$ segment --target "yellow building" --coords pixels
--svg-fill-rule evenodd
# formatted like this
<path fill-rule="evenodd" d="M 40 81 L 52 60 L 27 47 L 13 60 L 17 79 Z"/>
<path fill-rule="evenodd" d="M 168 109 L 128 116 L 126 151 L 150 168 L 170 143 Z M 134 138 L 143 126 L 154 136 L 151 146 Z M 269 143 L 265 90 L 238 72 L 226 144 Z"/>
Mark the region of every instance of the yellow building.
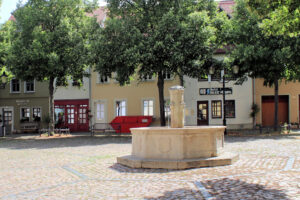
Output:
<path fill-rule="evenodd" d="M 91 79 L 91 109 L 93 117 L 92 118 L 92 124 L 97 123 L 109 123 L 117 116 L 134 116 L 151 115 L 154 117 L 154 121 L 151 125 L 160 125 L 159 100 L 157 82 L 157 78 L 149 78 L 145 80 L 141 81 L 132 81 L 130 85 L 120 86 L 116 80 L 108 78 L 107 76 L 101 76 L 96 72 L 92 72 Z M 164 92 L 165 100 L 169 100 L 169 93 L 168 89 L 172 86 L 180 84 L 179 78 L 170 76 L 170 74 L 166 74 L 165 77 Z"/>
<path fill-rule="evenodd" d="M 299 106 L 300 84 L 298 81 L 294 82 L 287 82 L 283 80 L 280 82 L 279 89 L 279 107 L 278 111 L 279 115 L 279 124 L 281 125 L 285 123 L 299 123 Z M 274 87 L 268 87 L 263 85 L 263 79 L 255 79 L 255 103 L 259 106 L 260 110 L 256 117 L 256 123 L 265 126 L 272 126 L 274 123 Z"/>

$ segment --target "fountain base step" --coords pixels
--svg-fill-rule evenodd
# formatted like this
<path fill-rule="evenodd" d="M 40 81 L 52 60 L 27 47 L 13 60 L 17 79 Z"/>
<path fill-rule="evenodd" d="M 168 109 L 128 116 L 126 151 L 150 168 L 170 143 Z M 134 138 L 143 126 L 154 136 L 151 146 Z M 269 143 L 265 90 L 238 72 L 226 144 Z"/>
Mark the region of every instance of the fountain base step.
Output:
<path fill-rule="evenodd" d="M 227 152 L 226 152 L 221 155 L 217 157 L 203 158 L 194 159 L 172 160 L 147 159 L 144 159 L 136 157 L 131 155 L 120 157 L 117 158 L 117 163 L 124 165 L 131 168 L 143 168 L 164 169 L 186 169 L 193 168 L 208 167 L 221 166 L 230 165 L 234 163 L 239 159 L 239 155 Z"/>

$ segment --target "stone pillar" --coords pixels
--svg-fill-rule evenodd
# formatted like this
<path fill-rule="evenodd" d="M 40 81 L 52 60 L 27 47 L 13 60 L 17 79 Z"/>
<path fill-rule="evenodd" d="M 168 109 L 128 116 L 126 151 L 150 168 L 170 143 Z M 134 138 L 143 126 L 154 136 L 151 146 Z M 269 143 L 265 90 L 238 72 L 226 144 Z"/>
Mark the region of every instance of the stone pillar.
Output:
<path fill-rule="evenodd" d="M 174 86 L 169 89 L 170 95 L 170 100 L 171 118 L 171 128 L 183 128 L 184 126 L 184 106 L 185 108 L 184 99 L 184 88 L 181 86 Z"/>

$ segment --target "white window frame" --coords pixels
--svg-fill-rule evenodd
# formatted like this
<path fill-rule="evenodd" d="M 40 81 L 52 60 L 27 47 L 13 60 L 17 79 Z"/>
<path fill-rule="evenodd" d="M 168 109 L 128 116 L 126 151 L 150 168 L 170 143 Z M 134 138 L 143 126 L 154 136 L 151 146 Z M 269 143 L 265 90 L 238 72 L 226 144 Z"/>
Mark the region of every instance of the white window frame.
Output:
<path fill-rule="evenodd" d="M 31 113 L 33 120 L 34 118 L 33 113 L 34 115 L 34 109 L 38 109 L 39 108 L 40 110 L 40 118 L 42 121 L 42 108 L 41 107 L 32 107 L 32 113 Z"/>
<path fill-rule="evenodd" d="M 128 104 L 127 106 L 127 100 L 125 99 L 116 99 L 114 102 L 114 112 L 115 116 L 127 116 L 128 111 L 127 113 Z M 117 109 L 116 111 L 117 107 L 116 105 L 117 101 L 124 101 L 125 103 L 125 115 L 117 115 Z"/>
<path fill-rule="evenodd" d="M 155 81 L 155 75 L 151 75 L 151 77 L 150 79 L 149 77 L 150 75 L 146 75 L 140 79 L 142 80 L 140 81 L 146 82 Z"/>
<path fill-rule="evenodd" d="M 33 91 L 27 91 L 27 81 L 24 81 L 24 93 L 34 93 L 35 91 L 35 80 L 33 80 Z"/>
<path fill-rule="evenodd" d="M 164 78 L 164 80 L 168 81 L 169 80 L 173 80 L 174 78 L 172 74 L 170 72 L 166 71 L 164 73 L 163 71 L 163 76 L 165 76 L 165 74 L 170 74 L 170 78 Z"/>
<path fill-rule="evenodd" d="M 105 75 L 104 76 L 107 76 L 107 81 L 103 82 L 100 81 L 100 77 L 101 77 L 104 75 L 102 75 L 99 73 L 97 73 L 97 79 L 96 83 L 99 84 L 106 84 L 110 83 L 110 79 L 109 76 Z"/>
<path fill-rule="evenodd" d="M 22 109 L 29 109 L 29 122 L 31 118 L 31 108 L 29 107 L 24 106 L 26 107 L 20 107 L 20 119 L 22 119 L 23 118 L 22 113 Z"/>
<path fill-rule="evenodd" d="M 142 115 L 145 116 L 150 116 L 154 117 L 155 115 L 155 102 L 154 98 L 145 98 L 147 99 L 142 99 Z M 152 115 L 146 115 L 144 111 L 145 107 L 144 106 L 144 102 L 146 101 L 152 101 L 153 103 L 152 110 L 153 108 L 152 113 Z M 149 111 L 150 106 L 148 106 L 148 114 L 150 110 Z"/>
<path fill-rule="evenodd" d="M 11 80 L 10 83 L 10 93 L 21 93 L 21 83 L 20 79 L 17 79 L 15 78 Z M 12 81 L 14 80 L 18 80 L 19 82 L 19 91 L 13 91 L 12 88 Z"/>

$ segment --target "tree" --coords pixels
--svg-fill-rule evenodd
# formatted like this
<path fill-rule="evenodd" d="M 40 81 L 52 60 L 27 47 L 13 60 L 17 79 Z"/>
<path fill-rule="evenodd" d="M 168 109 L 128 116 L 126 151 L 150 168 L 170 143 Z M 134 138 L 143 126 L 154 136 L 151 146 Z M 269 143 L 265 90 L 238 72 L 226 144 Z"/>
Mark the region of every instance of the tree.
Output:
<path fill-rule="evenodd" d="M 264 78 L 264 84 L 270 86 L 274 86 L 275 108 L 274 130 L 276 131 L 278 126 L 278 98 L 279 82 L 284 79 L 287 80 L 293 80 L 299 78 L 299 58 L 296 59 L 297 55 L 297 50 L 295 53 L 295 48 L 298 48 L 299 44 L 299 39 L 295 37 L 285 37 L 282 35 L 266 35 L 263 28 L 260 26 L 262 19 L 256 12 L 252 12 L 247 6 L 246 2 L 242 0 L 239 0 L 232 20 L 232 26 L 231 39 L 235 47 L 231 54 L 231 60 L 240 66 L 239 75 L 248 75 L 254 78 Z"/>
<path fill-rule="evenodd" d="M 293 37 L 300 36 L 300 0 L 290 0 L 286 1 L 278 0 L 247 0 L 247 4 L 249 5 L 253 12 L 257 13 L 262 20 L 260 24 L 266 34 L 271 35 L 283 35 Z"/>
<path fill-rule="evenodd" d="M 137 0 L 133 1 L 121 0 L 108 0 L 108 6 L 110 18 L 106 20 L 105 27 L 99 30 L 93 41 L 93 47 L 95 59 L 95 69 L 102 74 L 110 74 L 117 71 L 117 79 L 121 85 L 129 82 L 132 75 L 137 72 L 140 77 L 148 75 L 154 75 L 158 77 L 157 85 L 159 94 L 160 114 L 161 126 L 165 126 L 164 99 L 164 73 L 167 72 L 178 76 L 188 75 L 192 77 L 198 77 L 207 72 L 208 67 L 213 63 L 212 56 L 214 51 L 219 45 L 220 40 L 219 37 L 221 31 L 225 26 L 227 19 L 225 13 L 218 13 L 216 4 L 212 1 L 208 0 L 197 2 L 190 0 L 163 1 L 159 0 Z"/>
<path fill-rule="evenodd" d="M 90 11 L 92 4 L 79 0 L 30 0 L 24 5 L 18 5 L 17 10 L 13 13 L 15 18 L 14 27 L 14 32 L 12 36 L 12 42 L 8 57 L 8 65 L 11 72 L 17 77 L 24 80 L 30 80 L 35 79 L 38 81 L 47 81 L 49 84 L 49 96 L 50 130 L 53 131 L 54 127 L 54 108 L 53 104 L 54 80 L 63 81 L 70 75 L 76 80 L 81 79 L 84 74 L 88 63 L 86 58 L 88 54 L 88 39 L 91 22 L 95 20 L 86 15 L 86 11 Z"/>

